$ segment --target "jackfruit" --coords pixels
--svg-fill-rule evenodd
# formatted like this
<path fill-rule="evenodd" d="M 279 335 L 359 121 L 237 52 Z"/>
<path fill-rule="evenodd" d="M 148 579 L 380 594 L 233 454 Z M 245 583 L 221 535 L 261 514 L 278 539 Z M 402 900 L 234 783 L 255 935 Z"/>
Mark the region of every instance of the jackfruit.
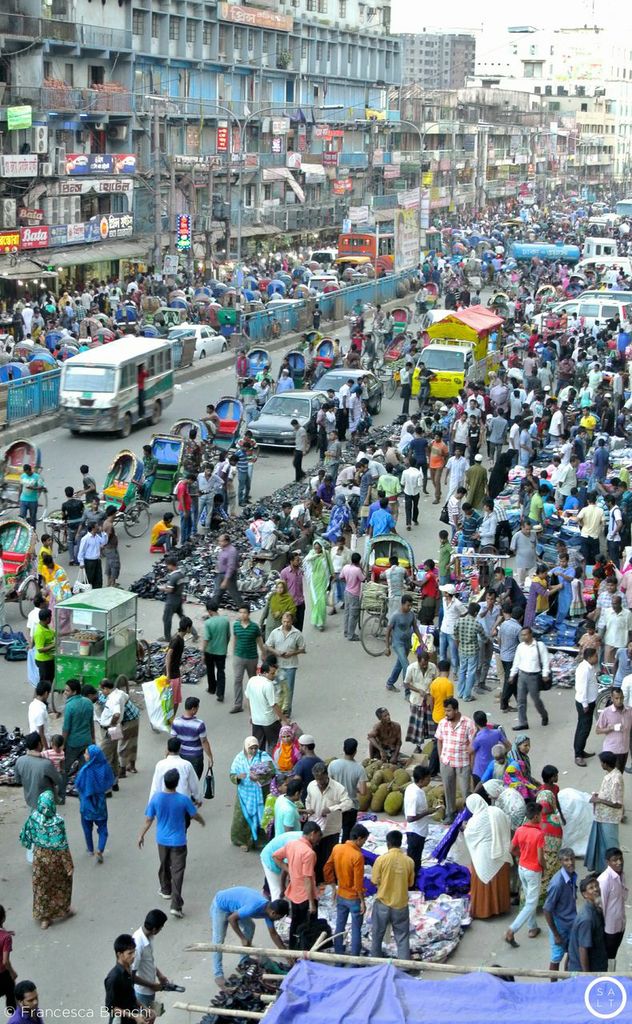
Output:
<path fill-rule="evenodd" d="M 382 770 L 377 770 L 373 775 L 371 781 L 378 786 L 387 781 Z"/>
<path fill-rule="evenodd" d="M 382 770 L 383 781 L 386 782 L 391 783 L 394 778 L 395 772 L 393 768 L 387 766 Z"/>
<path fill-rule="evenodd" d="M 395 786 L 399 788 L 407 786 L 410 782 L 411 778 L 408 772 L 404 769 L 397 769 L 394 774 L 394 778 L 393 781 Z"/>
<path fill-rule="evenodd" d="M 392 792 L 388 794 L 384 803 L 384 812 L 390 816 L 399 814 L 401 812 L 403 805 L 403 795 L 399 792 Z"/>
<path fill-rule="evenodd" d="M 360 811 L 365 812 L 369 809 L 373 795 L 370 791 L 365 794 L 358 796 L 358 803 Z"/>
<path fill-rule="evenodd" d="M 372 798 L 370 808 L 372 812 L 380 813 L 383 810 L 385 801 L 388 794 L 388 784 L 384 783 L 378 787 Z"/>

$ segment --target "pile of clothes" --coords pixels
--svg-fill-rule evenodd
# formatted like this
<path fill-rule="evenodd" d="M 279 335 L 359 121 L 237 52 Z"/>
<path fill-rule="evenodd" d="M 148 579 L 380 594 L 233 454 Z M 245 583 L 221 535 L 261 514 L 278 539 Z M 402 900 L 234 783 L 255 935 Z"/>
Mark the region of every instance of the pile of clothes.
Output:
<path fill-rule="evenodd" d="M 0 723 L 0 785 L 11 786 L 17 786 L 18 784 L 15 779 L 15 764 L 19 756 L 27 752 L 20 728 L 16 726 L 13 732 L 9 732 L 5 726 Z"/>

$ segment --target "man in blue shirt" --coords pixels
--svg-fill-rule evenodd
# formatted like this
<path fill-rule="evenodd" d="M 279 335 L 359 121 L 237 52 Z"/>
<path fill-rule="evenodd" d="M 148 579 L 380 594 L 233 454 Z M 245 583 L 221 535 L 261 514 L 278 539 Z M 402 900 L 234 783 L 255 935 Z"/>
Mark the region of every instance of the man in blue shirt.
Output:
<path fill-rule="evenodd" d="M 549 928 L 549 935 L 551 952 L 549 970 L 557 971 L 562 960 L 567 953 L 570 933 L 577 914 L 576 902 L 577 894 L 577 875 L 575 871 L 575 852 L 569 848 L 562 848 L 559 853 L 561 868 L 554 874 L 549 883 L 543 910 L 545 919 Z"/>
<path fill-rule="evenodd" d="M 368 522 L 368 533 L 373 539 L 395 532 L 396 524 L 395 520 L 392 515 L 388 510 L 388 499 L 384 497 L 380 499 L 379 508 L 372 512 Z"/>
<path fill-rule="evenodd" d="M 138 840 L 138 845 L 141 849 L 144 844 L 144 837 L 151 827 L 155 818 L 157 825 L 156 839 L 160 862 L 159 872 L 160 892 L 162 898 L 171 900 L 171 915 L 178 918 L 183 918 L 182 888 L 187 856 L 187 828 L 192 819 L 204 826 L 205 822 L 190 798 L 177 792 L 179 781 L 179 773 L 177 769 L 170 769 L 163 777 L 164 792 L 154 794 L 145 811 L 145 823 Z"/>
<path fill-rule="evenodd" d="M 286 948 L 285 944 L 276 931 L 274 922 L 283 918 L 289 913 L 290 907 L 286 899 L 277 899 L 270 902 L 256 890 L 245 886 L 235 886 L 217 892 L 211 905 L 210 912 L 212 924 L 212 942 L 219 944 L 224 944 L 229 924 L 237 935 L 241 943 L 247 947 L 251 946 L 254 934 L 256 917 L 264 920 L 268 930 L 269 937 L 279 949 Z M 215 982 L 220 988 L 224 988 L 226 984 L 223 973 L 222 953 L 216 950 L 213 954 L 213 967 Z M 283 838 L 287 842 L 288 832 Z"/>

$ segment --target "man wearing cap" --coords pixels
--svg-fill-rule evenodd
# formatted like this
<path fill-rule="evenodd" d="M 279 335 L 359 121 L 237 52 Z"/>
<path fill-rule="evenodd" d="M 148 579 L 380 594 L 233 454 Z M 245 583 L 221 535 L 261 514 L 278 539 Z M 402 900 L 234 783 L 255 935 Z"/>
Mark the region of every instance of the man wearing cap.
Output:
<path fill-rule="evenodd" d="M 301 798 L 304 804 L 307 793 L 307 788 L 313 779 L 313 769 L 315 765 L 324 761 L 321 757 L 315 754 L 315 738 L 309 734 L 302 734 L 298 740 L 299 749 L 301 756 L 299 760 L 294 766 L 292 770 L 292 776 L 297 777 L 303 782 L 303 788 Z"/>
<path fill-rule="evenodd" d="M 465 475 L 465 482 L 468 489 L 466 500 L 475 509 L 480 509 L 487 491 L 488 476 L 487 471 L 482 464 L 483 458 L 480 453 L 475 456 L 474 464 L 469 467 Z"/>

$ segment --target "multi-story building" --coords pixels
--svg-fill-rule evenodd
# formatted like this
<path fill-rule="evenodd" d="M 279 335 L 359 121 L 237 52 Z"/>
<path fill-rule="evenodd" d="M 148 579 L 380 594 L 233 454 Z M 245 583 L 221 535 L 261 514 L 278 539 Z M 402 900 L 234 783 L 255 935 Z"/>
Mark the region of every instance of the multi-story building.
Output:
<path fill-rule="evenodd" d="M 14 235 L 0 240 L 0 271 L 16 276 L 45 265 L 84 267 L 85 276 L 103 276 L 118 269 L 116 261 L 175 249 L 176 216 L 191 215 L 192 243 L 188 256 L 204 262 L 212 250 L 245 248 L 279 232 L 306 241 L 322 230 L 338 231 L 349 205 L 364 198 L 371 181 L 370 148 L 385 130 L 386 91 L 400 79 L 399 41 L 390 35 L 390 0 L 262 0 L 257 5 L 221 0 L 100 0 L 6 0 L 0 23 L 4 59 L 0 71 L 0 130 L 6 130 L 0 179 L 2 227 Z M 34 262 L 19 239 L 20 209 L 24 227 L 40 227 L 36 242 L 43 251 Z M 31 108 L 20 123 L 14 108 Z M 27 233 L 27 245 L 36 244 L 33 231 Z"/>
<path fill-rule="evenodd" d="M 466 33 L 423 32 L 400 34 L 402 50 L 402 84 L 407 85 L 415 85 L 428 89 L 456 89 L 464 86 L 468 77 L 474 74 L 475 66 L 476 40 L 474 36 Z"/>

